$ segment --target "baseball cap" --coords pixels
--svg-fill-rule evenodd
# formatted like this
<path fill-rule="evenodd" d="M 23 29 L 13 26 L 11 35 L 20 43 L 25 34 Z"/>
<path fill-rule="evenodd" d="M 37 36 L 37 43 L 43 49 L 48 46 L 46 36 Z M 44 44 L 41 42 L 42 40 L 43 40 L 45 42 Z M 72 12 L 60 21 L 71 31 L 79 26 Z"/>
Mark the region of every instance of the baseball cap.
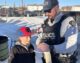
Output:
<path fill-rule="evenodd" d="M 28 27 L 22 26 L 24 27 L 20 27 L 19 32 L 19 36 L 31 36 L 31 31 L 29 27 Z"/>
<path fill-rule="evenodd" d="M 48 12 L 54 7 L 57 5 L 58 5 L 58 0 L 44 0 L 44 4 L 43 9 L 44 12 Z"/>

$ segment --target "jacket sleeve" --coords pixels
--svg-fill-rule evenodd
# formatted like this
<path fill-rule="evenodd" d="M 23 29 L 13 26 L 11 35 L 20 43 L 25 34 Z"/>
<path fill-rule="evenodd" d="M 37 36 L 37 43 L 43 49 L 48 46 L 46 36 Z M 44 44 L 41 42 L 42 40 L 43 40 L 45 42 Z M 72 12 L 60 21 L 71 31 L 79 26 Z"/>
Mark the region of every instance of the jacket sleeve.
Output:
<path fill-rule="evenodd" d="M 16 54 L 17 50 L 18 49 L 14 46 L 11 50 L 9 55 L 9 59 L 8 63 L 12 63 L 13 57 L 14 59 L 14 54 Z"/>
<path fill-rule="evenodd" d="M 37 38 L 36 41 L 36 45 L 39 45 L 41 43 L 42 37 L 43 34 L 41 33 L 39 33 Z"/>
<path fill-rule="evenodd" d="M 60 44 L 55 46 L 56 52 L 63 53 L 71 53 L 75 51 L 77 47 L 77 43 L 78 31 L 77 23 L 76 22 L 73 18 L 74 17 L 68 17 L 63 21 L 60 32 L 61 37 L 65 37 L 65 39 L 64 43 Z"/>

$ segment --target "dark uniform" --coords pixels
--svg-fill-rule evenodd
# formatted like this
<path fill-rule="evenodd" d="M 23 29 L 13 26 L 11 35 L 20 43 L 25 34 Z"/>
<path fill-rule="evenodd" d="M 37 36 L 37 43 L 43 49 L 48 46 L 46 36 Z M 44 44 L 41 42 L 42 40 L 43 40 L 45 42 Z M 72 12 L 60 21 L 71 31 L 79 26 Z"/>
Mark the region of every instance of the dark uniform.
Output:
<path fill-rule="evenodd" d="M 61 25 L 64 19 L 68 17 L 66 14 L 65 16 L 63 15 L 59 21 L 60 22 L 58 22 L 51 26 L 48 24 L 48 20 L 47 18 L 44 22 L 44 24 L 42 24 L 43 34 L 43 38 L 44 42 L 50 45 L 56 45 L 60 44 L 64 42 L 65 38 L 60 36 L 60 33 Z M 53 19 L 52 21 L 54 21 Z"/>

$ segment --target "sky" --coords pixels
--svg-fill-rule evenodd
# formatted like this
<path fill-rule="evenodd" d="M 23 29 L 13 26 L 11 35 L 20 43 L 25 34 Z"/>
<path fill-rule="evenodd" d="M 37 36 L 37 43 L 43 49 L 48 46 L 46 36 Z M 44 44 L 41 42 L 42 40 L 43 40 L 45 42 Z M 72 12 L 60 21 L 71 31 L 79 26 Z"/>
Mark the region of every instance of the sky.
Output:
<path fill-rule="evenodd" d="M 65 6 L 78 5 L 80 5 L 80 0 L 58 0 L 59 2 L 60 7 Z M 6 1 L 6 4 L 10 6 L 14 6 L 14 2 L 15 4 L 15 6 L 21 6 L 22 5 L 21 1 L 22 2 L 22 0 L 5 0 L 0 0 L 0 5 L 4 5 L 5 3 L 5 1 Z M 23 0 L 24 1 L 23 2 L 25 5 L 32 4 L 43 4 L 44 0 Z"/>

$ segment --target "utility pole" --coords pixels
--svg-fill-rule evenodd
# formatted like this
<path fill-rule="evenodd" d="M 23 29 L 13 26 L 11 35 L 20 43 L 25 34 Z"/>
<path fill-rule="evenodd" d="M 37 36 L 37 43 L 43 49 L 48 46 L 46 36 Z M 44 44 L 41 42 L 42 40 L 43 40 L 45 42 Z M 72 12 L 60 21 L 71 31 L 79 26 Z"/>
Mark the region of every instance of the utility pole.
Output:
<path fill-rule="evenodd" d="M 6 20 L 7 22 L 7 17 L 8 17 L 7 13 L 7 9 L 6 0 L 5 1 L 5 12 Z"/>
<path fill-rule="evenodd" d="M 7 16 L 7 13 L 6 10 L 7 12 L 6 7 L 6 0 L 5 1 L 5 16 Z"/>
<path fill-rule="evenodd" d="M 14 1 L 13 8 L 13 16 L 15 16 L 15 3 Z"/>
<path fill-rule="evenodd" d="M 24 4 L 23 0 L 22 1 L 22 13 L 24 16 Z"/>

